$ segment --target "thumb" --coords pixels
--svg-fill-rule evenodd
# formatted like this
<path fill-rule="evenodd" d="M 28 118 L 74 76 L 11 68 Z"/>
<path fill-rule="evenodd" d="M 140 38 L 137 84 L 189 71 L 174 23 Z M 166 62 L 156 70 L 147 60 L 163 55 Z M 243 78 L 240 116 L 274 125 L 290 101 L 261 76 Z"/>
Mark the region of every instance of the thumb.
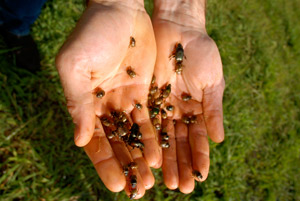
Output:
<path fill-rule="evenodd" d="M 69 56 L 64 56 L 63 57 L 61 53 L 56 59 L 56 66 L 59 73 L 65 96 L 66 97 L 68 110 L 72 118 L 75 125 L 74 140 L 76 145 L 80 147 L 85 146 L 91 139 L 93 135 L 95 126 L 95 120 L 94 99 L 92 91 L 91 72 L 89 68 L 81 61 L 77 61 L 73 58 Z"/>

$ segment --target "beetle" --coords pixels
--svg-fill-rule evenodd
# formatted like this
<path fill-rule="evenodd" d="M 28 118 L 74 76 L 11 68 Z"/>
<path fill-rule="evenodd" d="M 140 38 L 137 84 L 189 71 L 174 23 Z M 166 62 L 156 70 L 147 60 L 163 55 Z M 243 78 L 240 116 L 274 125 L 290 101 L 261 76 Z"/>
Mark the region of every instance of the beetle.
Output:
<path fill-rule="evenodd" d="M 161 109 L 161 115 L 162 119 L 166 119 L 167 117 L 167 112 L 163 109 Z"/>
<path fill-rule="evenodd" d="M 130 199 L 134 199 L 137 195 L 138 194 L 138 190 L 136 189 L 132 189 L 129 196 Z"/>
<path fill-rule="evenodd" d="M 127 165 L 123 167 L 123 172 L 125 176 L 128 176 L 129 172 L 129 167 Z"/>
<path fill-rule="evenodd" d="M 176 46 L 175 59 L 176 63 L 181 62 L 182 62 L 184 57 L 185 57 L 184 55 L 184 51 L 183 47 L 181 43 L 178 43 Z"/>
<path fill-rule="evenodd" d="M 150 94 L 152 95 L 156 93 L 158 89 L 158 87 L 156 85 L 155 87 L 151 87 L 150 90 Z"/>
<path fill-rule="evenodd" d="M 156 129 L 157 130 L 161 130 L 161 125 L 158 118 L 154 118 L 152 122 L 154 126 Z"/>
<path fill-rule="evenodd" d="M 163 98 L 166 98 L 170 95 L 171 91 L 171 84 L 168 84 L 165 89 L 164 89 L 162 94 Z"/>
<path fill-rule="evenodd" d="M 114 138 L 115 136 L 116 135 L 112 132 L 110 132 L 107 134 L 107 138 L 110 139 Z"/>
<path fill-rule="evenodd" d="M 128 46 L 135 47 L 136 46 L 136 42 L 135 38 L 131 36 L 130 39 L 130 45 Z"/>
<path fill-rule="evenodd" d="M 186 124 L 189 124 L 190 122 L 190 121 L 189 117 L 185 116 L 182 117 L 182 122 Z"/>
<path fill-rule="evenodd" d="M 109 126 L 113 125 L 113 122 L 109 119 L 107 117 L 103 117 L 100 119 L 103 125 L 107 127 L 111 127 Z"/>
<path fill-rule="evenodd" d="M 125 126 L 124 124 L 119 124 L 117 129 L 118 135 L 123 137 L 123 136 L 127 135 L 129 131 Z"/>
<path fill-rule="evenodd" d="M 163 101 L 163 99 L 164 98 L 160 97 L 156 99 L 155 100 L 155 105 L 161 105 Z"/>
<path fill-rule="evenodd" d="M 159 112 L 160 111 L 159 108 L 155 107 L 151 109 L 150 112 L 150 118 L 155 118 L 156 116 Z"/>
<path fill-rule="evenodd" d="M 178 63 L 182 63 L 184 57 L 186 60 L 186 56 L 184 55 L 184 51 L 183 47 L 181 43 L 178 43 L 176 44 L 171 56 L 168 58 L 173 58 L 173 57 L 175 58 L 175 62 Z"/>
<path fill-rule="evenodd" d="M 161 135 L 162 139 L 167 141 L 168 139 L 169 141 L 169 135 L 166 134 L 168 133 L 161 133 Z"/>
<path fill-rule="evenodd" d="M 144 148 L 144 144 L 138 140 L 134 140 L 129 143 L 130 145 L 131 146 L 135 148 Z"/>
<path fill-rule="evenodd" d="M 137 139 L 140 139 L 138 140 L 142 139 L 142 133 L 138 132 L 137 137 Z"/>
<path fill-rule="evenodd" d="M 102 98 L 105 96 L 105 91 L 101 89 L 101 90 L 96 93 L 96 97 L 101 99 Z"/>
<path fill-rule="evenodd" d="M 132 66 L 129 66 L 126 71 L 127 73 L 130 77 L 131 78 L 132 78 L 136 77 L 136 74 L 131 67 Z"/>
<path fill-rule="evenodd" d="M 190 117 L 190 123 L 195 124 L 193 123 L 197 123 L 197 116 L 194 115 Z"/>
<path fill-rule="evenodd" d="M 162 148 L 169 148 L 170 146 L 169 142 L 165 140 L 162 140 L 160 144 Z"/>
<path fill-rule="evenodd" d="M 198 171 L 197 170 L 193 170 L 192 175 L 195 179 L 199 181 L 203 178 L 202 174 Z"/>
<path fill-rule="evenodd" d="M 182 94 L 182 96 L 181 96 L 183 101 L 187 101 L 191 100 L 192 96 L 188 94 Z"/>
<path fill-rule="evenodd" d="M 131 36 L 130 37 L 130 42 L 129 46 L 134 47 L 135 47 L 136 43 L 135 39 Z"/>
<path fill-rule="evenodd" d="M 173 111 L 174 110 L 174 106 L 173 105 L 169 105 L 165 108 L 169 111 Z"/>
<path fill-rule="evenodd" d="M 131 175 L 130 178 L 130 184 L 132 189 L 135 189 L 137 185 L 137 179 L 136 175 Z"/>
<path fill-rule="evenodd" d="M 128 165 L 129 168 L 132 169 L 137 169 L 138 168 L 138 164 L 135 162 L 130 162 Z"/>
<path fill-rule="evenodd" d="M 182 63 L 176 63 L 175 66 L 175 71 L 178 75 L 182 74 L 183 67 Z"/>
<path fill-rule="evenodd" d="M 142 104 L 138 103 L 135 104 L 135 109 L 136 107 L 139 111 L 140 110 L 142 109 Z"/>
<path fill-rule="evenodd" d="M 156 80 L 156 78 L 154 74 L 151 81 L 151 84 L 154 84 Z"/>

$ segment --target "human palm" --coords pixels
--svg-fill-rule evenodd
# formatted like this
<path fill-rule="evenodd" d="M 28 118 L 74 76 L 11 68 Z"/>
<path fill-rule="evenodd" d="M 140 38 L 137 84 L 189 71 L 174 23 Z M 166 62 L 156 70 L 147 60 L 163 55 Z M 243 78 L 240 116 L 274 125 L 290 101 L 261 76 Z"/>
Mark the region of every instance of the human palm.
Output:
<path fill-rule="evenodd" d="M 163 163 L 162 167 L 165 183 L 168 188 L 173 189 L 179 187 L 180 191 L 184 193 L 190 193 L 194 188 L 194 179 L 192 175 L 193 170 L 198 170 L 203 177 L 195 180 L 204 181 L 207 177 L 209 170 L 209 146 L 207 137 L 207 133 L 214 142 L 222 142 L 224 137 L 222 106 L 222 99 L 224 87 L 224 82 L 222 70 L 222 65 L 218 49 L 216 45 L 203 28 L 196 26 L 189 26 L 173 20 L 172 16 L 167 20 L 159 15 L 154 14 L 153 23 L 157 47 L 157 57 L 154 74 L 155 74 L 158 87 L 162 87 L 167 84 L 171 84 L 172 91 L 165 104 L 174 106 L 174 110 L 168 113 L 168 117 L 162 123 L 168 134 L 170 147 L 167 149 L 163 149 Z M 184 49 L 183 69 L 181 74 L 175 73 L 176 67 L 175 58 L 170 57 L 177 43 L 181 43 Z M 196 123 L 185 124 L 182 120 L 187 117 L 190 118 L 194 115 L 197 119 Z M 183 101 L 184 95 L 189 95 L 193 98 L 187 101 Z M 175 18 L 186 18 L 186 15 L 178 17 Z M 175 126 L 172 120 L 176 120 Z M 191 21 L 189 18 L 185 21 Z"/>
<path fill-rule="evenodd" d="M 135 173 L 137 177 L 138 198 L 144 194 L 145 190 L 151 188 L 154 183 L 154 178 L 148 166 L 155 167 L 161 167 L 161 154 L 149 116 L 146 105 L 149 86 L 152 77 L 156 54 L 156 46 L 151 22 L 142 5 L 129 5 L 121 1 L 110 3 L 95 3 L 91 2 L 78 23 L 75 29 L 62 48 L 57 58 L 57 65 L 67 102 L 68 109 L 76 126 L 75 131 L 75 143 L 79 146 L 84 146 L 86 152 L 93 163 L 100 177 L 109 190 L 116 192 L 125 189 L 128 194 L 130 193 L 122 167 L 135 160 L 139 167 Z M 127 147 L 124 142 L 117 140 L 108 140 L 99 118 L 104 115 L 109 115 L 111 111 L 124 111 L 128 116 L 130 121 L 138 124 L 143 135 L 141 140 L 145 146 L 143 153 L 138 149 L 132 149 Z M 133 70 L 137 76 L 128 76 L 127 69 Z M 101 98 L 97 98 L 97 93 L 103 90 L 106 94 Z M 136 43 L 134 47 L 130 46 L 130 37 L 135 39 Z M 143 105 L 141 110 L 134 107 L 137 102 Z"/>

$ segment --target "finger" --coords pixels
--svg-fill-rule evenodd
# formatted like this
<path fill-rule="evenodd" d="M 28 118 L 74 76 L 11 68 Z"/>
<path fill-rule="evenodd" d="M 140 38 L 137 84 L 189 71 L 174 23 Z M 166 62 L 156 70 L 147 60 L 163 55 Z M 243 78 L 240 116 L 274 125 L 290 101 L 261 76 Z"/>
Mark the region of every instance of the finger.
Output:
<path fill-rule="evenodd" d="M 130 152 L 133 159 L 138 165 L 138 171 L 140 174 L 142 178 L 143 183 L 145 187 L 145 189 L 149 189 L 154 185 L 155 181 L 154 177 L 151 171 L 149 165 L 148 167 L 147 163 L 143 157 L 142 153 L 139 149 L 135 148 L 135 149 L 130 148 L 132 149 Z"/>
<path fill-rule="evenodd" d="M 150 167 L 158 168 L 161 166 L 162 162 L 162 151 L 158 143 L 156 131 L 153 126 L 150 119 L 148 109 L 144 104 L 141 110 L 139 110 L 135 108 L 132 113 L 132 115 L 133 121 L 137 123 L 140 127 L 140 131 L 142 134 L 142 138 L 141 140 L 144 144 L 144 153 L 145 159 Z"/>
<path fill-rule="evenodd" d="M 194 187 L 194 180 L 192 176 L 192 160 L 188 137 L 188 126 L 180 121 L 177 121 L 176 126 L 175 124 L 176 147 L 177 158 L 178 162 L 179 174 L 179 188 L 182 193 L 190 193 L 193 191 Z"/>
<path fill-rule="evenodd" d="M 96 127 L 94 135 L 90 142 L 84 147 L 85 152 L 89 157 L 93 164 L 99 176 L 105 185 L 110 191 L 114 192 L 118 192 L 124 189 L 126 182 L 124 174 L 123 176 L 123 171 L 121 166 L 114 153 L 104 133 L 104 131 L 100 122 L 99 119 L 96 119 Z"/>
<path fill-rule="evenodd" d="M 169 189 L 174 189 L 178 188 L 179 182 L 179 177 L 176 152 L 176 147 L 175 132 L 174 125 L 172 119 L 165 119 L 167 120 L 163 120 L 163 131 L 166 131 L 169 137 L 168 141 L 171 147 L 163 149 L 163 161 L 162 168 L 164 181 L 166 185 Z"/>
<path fill-rule="evenodd" d="M 223 141 L 224 139 L 223 115 L 222 103 L 223 93 L 225 85 L 225 83 L 224 78 L 219 85 L 209 88 L 204 89 L 203 104 L 203 110 L 204 118 L 207 130 L 209 136 L 213 141 L 218 143 Z"/>
<path fill-rule="evenodd" d="M 72 117 L 73 121 L 75 125 L 74 140 L 76 145 L 81 147 L 86 145 L 89 142 L 93 135 L 95 123 L 95 114 L 92 90 L 91 79 L 90 81 L 91 73 L 88 68 L 82 67 L 84 66 L 81 62 L 76 63 L 66 55 L 62 54 L 56 60 L 56 64 L 61 80 L 62 85 L 64 89 L 64 93 L 67 101 L 68 110 Z"/>
<path fill-rule="evenodd" d="M 189 125 L 189 140 L 191 148 L 192 154 L 192 166 L 193 170 L 196 170 L 200 172 L 202 177 L 201 179 L 196 181 L 202 181 L 206 180 L 207 176 L 208 176 L 210 160 L 209 159 L 209 145 L 207 137 L 207 133 L 204 120 L 202 115 L 198 115 L 197 118 L 197 122 Z"/>
<path fill-rule="evenodd" d="M 113 139 L 111 140 L 110 141 L 111 145 L 115 154 L 122 166 L 123 167 L 127 165 L 131 162 L 133 162 L 131 155 L 124 142 L 120 141 L 117 139 Z M 141 198 L 145 193 L 145 189 L 143 181 L 141 176 L 137 170 L 135 169 L 133 169 L 131 173 L 126 177 L 127 183 L 126 187 L 125 188 L 126 193 L 129 197 L 131 194 L 133 189 L 131 188 L 130 181 L 130 176 L 132 175 L 136 175 L 137 179 L 137 185 L 136 189 L 138 190 L 137 193 L 136 199 Z"/>

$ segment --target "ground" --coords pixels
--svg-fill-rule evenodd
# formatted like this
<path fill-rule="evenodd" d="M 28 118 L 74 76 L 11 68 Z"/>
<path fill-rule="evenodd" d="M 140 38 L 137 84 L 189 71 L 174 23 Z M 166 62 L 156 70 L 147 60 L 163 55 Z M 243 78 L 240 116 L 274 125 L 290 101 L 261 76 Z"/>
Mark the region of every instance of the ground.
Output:
<path fill-rule="evenodd" d="M 260 200 L 300 200 L 300 137 L 300 86 L 299 82 L 300 72 L 300 28 L 299 24 L 300 14 L 300 5 L 298 1 L 270 0 L 235 1 L 231 0 L 222 1 L 210 0 L 207 3 L 207 29 L 210 36 L 216 41 L 222 56 L 226 86 L 224 97 L 224 121 L 226 137 L 224 142 L 220 144 L 211 143 L 211 167 L 208 179 L 197 186 L 193 193 L 188 195 L 166 189 L 163 183 L 161 171 L 155 170 L 156 184 L 145 196 L 142 200 Z M 32 32 L 42 56 L 42 72 L 35 76 L 16 68 L 7 58 L 8 49 L 0 37 L 0 200 L 125 200 L 125 193 L 112 193 L 106 189 L 94 170 L 92 165 L 82 149 L 75 146 L 73 140 L 73 125 L 65 106 L 65 101 L 54 63 L 56 53 L 76 23 L 84 8 L 82 0 L 51 0 L 45 5 L 41 15 L 32 28 Z M 148 0 L 144 2 L 150 14 L 154 4 Z"/>

